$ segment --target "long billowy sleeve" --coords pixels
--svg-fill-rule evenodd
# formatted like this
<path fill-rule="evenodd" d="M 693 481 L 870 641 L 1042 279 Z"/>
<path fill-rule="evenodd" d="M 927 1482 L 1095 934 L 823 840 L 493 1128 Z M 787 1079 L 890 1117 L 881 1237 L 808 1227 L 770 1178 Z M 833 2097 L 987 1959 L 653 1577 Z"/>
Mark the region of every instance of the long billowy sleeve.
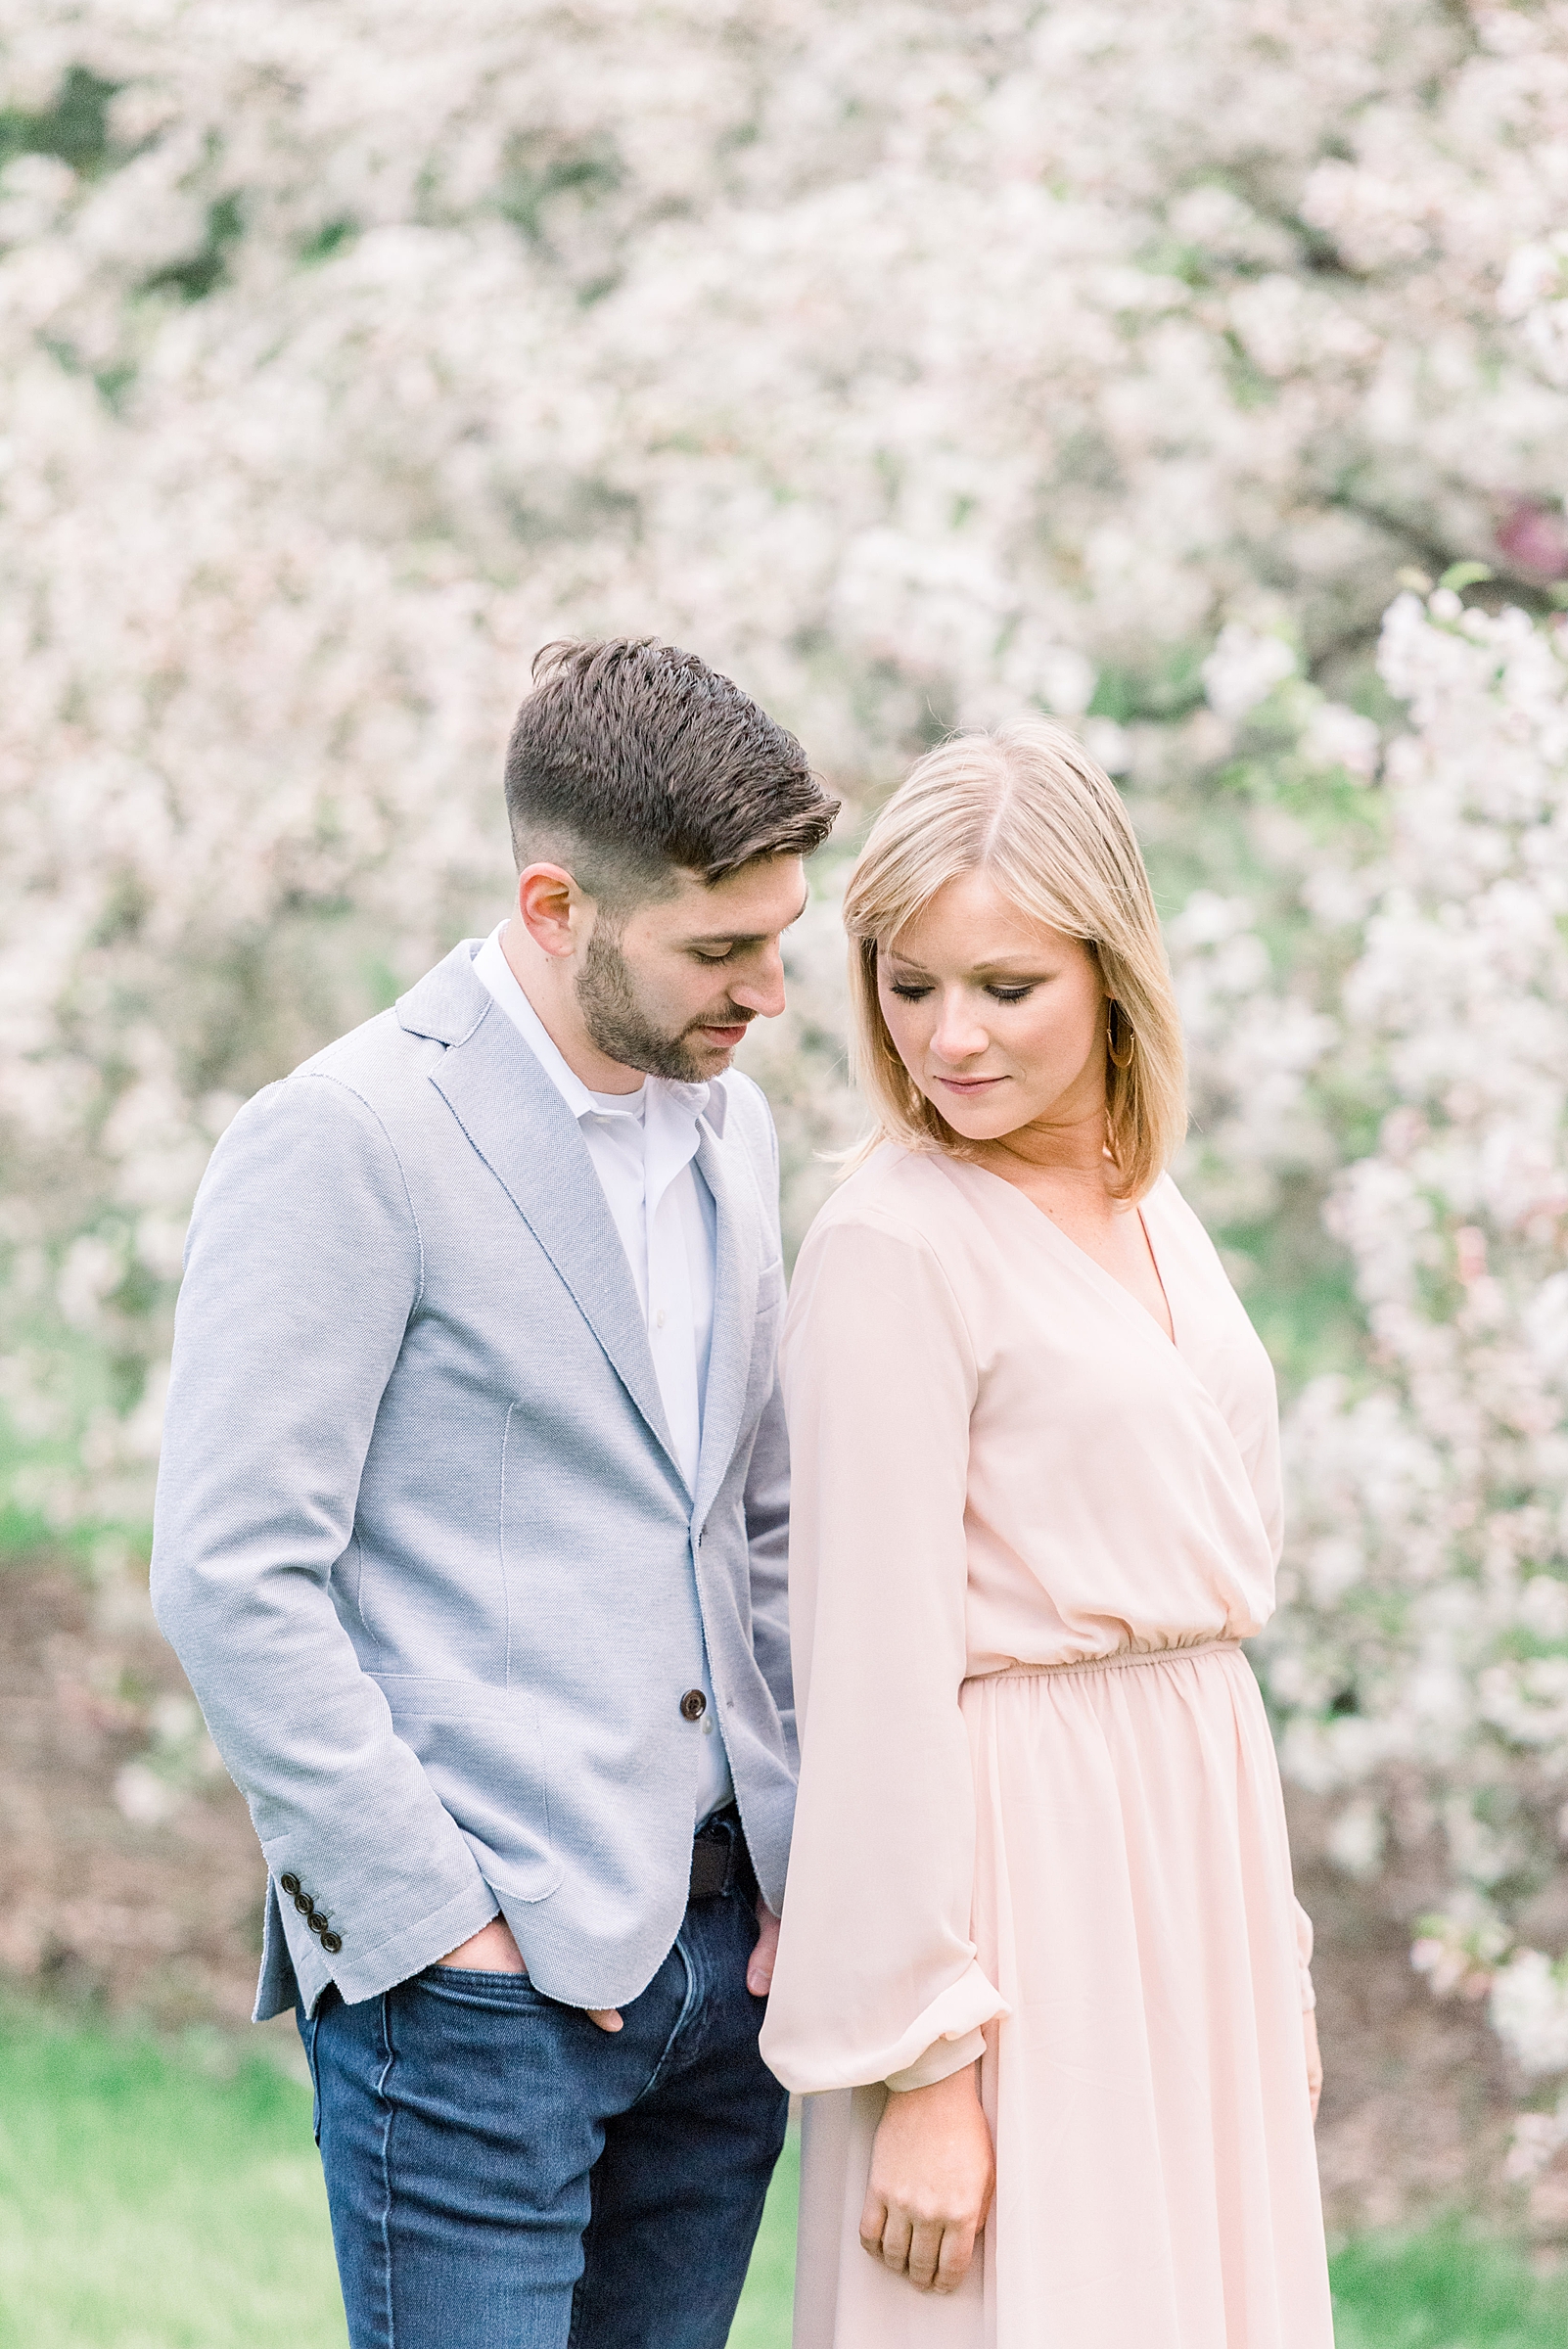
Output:
<path fill-rule="evenodd" d="M 919 1233 L 872 1217 L 828 1218 L 809 1235 L 795 1277 L 783 1348 L 791 1456 L 791 1624 L 803 1765 L 779 1952 L 761 2043 L 764 2059 L 791 2090 L 813 2093 L 888 2080 L 903 2088 L 942 2076 L 979 2053 L 978 2028 L 1006 2009 L 978 1964 L 969 1933 L 976 1826 L 972 1766 L 958 1696 L 966 1671 L 966 1494 L 969 1422 L 978 1377 L 965 1321 L 941 1265 Z"/>

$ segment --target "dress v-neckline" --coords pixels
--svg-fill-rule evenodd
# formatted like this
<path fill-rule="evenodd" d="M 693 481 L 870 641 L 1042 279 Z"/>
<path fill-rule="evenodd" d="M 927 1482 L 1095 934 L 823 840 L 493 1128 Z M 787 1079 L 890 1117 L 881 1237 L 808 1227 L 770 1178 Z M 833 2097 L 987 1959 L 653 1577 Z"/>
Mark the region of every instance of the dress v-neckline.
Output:
<path fill-rule="evenodd" d="M 1184 1359 L 1177 1332 L 1177 1322 L 1169 1283 L 1141 1202 L 1134 1206 L 1170 1321 L 1169 1332 L 1130 1289 L 1060 1227 L 1053 1218 L 1017 1185 L 973 1161 L 957 1161 L 1018 1198 L 1019 1204 L 1086 1268 L 1090 1276 L 1135 1312 L 1141 1322 L 1146 1323 L 1157 1339 L 1178 1359 Z"/>

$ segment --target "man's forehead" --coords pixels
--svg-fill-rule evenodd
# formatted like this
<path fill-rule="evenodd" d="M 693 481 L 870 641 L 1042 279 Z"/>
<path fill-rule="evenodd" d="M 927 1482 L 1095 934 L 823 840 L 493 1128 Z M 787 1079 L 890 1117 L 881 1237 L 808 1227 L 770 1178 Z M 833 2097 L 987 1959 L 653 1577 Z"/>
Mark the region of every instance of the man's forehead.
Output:
<path fill-rule="evenodd" d="M 799 858 L 780 858 L 778 870 L 756 872 L 748 870 L 710 886 L 695 875 L 681 874 L 682 888 L 670 910 L 683 941 L 692 944 L 739 943 L 769 936 L 799 920 L 810 899 Z"/>

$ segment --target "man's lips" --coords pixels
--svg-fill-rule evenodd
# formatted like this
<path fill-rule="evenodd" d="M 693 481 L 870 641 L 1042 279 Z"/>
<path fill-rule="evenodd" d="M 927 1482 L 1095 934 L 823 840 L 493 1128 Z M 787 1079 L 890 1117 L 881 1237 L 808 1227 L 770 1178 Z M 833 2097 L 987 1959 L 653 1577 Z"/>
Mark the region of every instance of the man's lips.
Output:
<path fill-rule="evenodd" d="M 738 1043 L 745 1036 L 750 1022 L 728 1024 L 698 1023 L 698 1032 L 715 1044 L 730 1046 Z"/>

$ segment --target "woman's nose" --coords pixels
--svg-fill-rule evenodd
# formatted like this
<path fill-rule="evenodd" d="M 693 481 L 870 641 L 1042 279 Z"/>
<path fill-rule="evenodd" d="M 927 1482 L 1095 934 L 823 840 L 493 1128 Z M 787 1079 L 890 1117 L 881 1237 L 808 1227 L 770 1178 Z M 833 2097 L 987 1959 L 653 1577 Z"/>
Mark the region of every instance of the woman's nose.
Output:
<path fill-rule="evenodd" d="M 944 998 L 933 1039 L 933 1048 L 939 1057 L 951 1066 L 987 1050 L 990 1040 L 989 1034 L 960 994 Z"/>

